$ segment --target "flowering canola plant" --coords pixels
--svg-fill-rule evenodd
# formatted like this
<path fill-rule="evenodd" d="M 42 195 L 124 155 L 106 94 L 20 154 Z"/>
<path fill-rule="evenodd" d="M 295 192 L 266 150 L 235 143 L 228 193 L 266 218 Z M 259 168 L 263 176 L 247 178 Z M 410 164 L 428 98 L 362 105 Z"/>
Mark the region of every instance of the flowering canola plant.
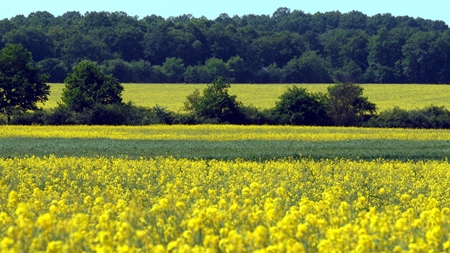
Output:
<path fill-rule="evenodd" d="M 0 138 L 12 138 L 16 137 L 31 138 L 101 138 L 127 140 L 190 140 L 213 141 L 254 140 L 282 140 L 305 141 L 331 141 L 354 140 L 377 140 L 381 139 L 425 141 L 431 140 L 450 141 L 450 131 L 443 129 L 438 130 L 434 129 L 363 128 L 349 127 L 326 127 L 304 126 L 258 126 L 254 125 L 250 126 L 228 125 L 160 125 L 138 126 L 22 126 L 11 126 L 5 125 L 0 127 Z"/>
<path fill-rule="evenodd" d="M 166 158 L 140 159 L 93 157 L 39 157 L 0 158 L 0 252 L 404 252 L 441 252 L 450 250 L 450 165 L 448 161 L 429 161 L 409 162 L 378 160 L 360 161 L 340 159 L 315 161 L 310 159 L 295 160 L 287 159 L 258 162 L 240 159 L 229 161 Z"/>

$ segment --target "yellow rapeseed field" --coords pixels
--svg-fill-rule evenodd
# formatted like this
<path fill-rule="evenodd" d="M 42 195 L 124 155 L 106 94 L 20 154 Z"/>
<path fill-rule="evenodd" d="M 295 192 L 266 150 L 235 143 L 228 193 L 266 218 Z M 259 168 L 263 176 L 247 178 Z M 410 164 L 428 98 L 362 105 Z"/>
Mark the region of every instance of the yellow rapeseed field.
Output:
<path fill-rule="evenodd" d="M 59 158 L 51 156 L 43 158 L 29 157 L 9 159 L 0 158 L 0 252 L 383 252 L 442 252 L 450 250 L 450 165 L 447 161 L 404 162 L 377 160 L 369 162 L 338 159 L 317 161 L 285 159 L 265 162 L 200 160 L 165 158 L 131 160 L 126 158 Z"/>
<path fill-rule="evenodd" d="M 394 140 L 405 140 L 426 141 L 431 140 L 450 141 L 450 131 L 445 129 L 420 129 L 378 128 L 336 127 L 292 126 L 260 126 L 254 125 L 250 126 L 228 125 L 208 125 L 160 125 L 138 126 L 88 126 L 84 125 L 70 126 L 20 126 L 4 125 L 0 126 L 0 138 L 22 137 L 39 138 L 102 138 L 128 140 L 191 140 L 214 141 L 247 140 L 283 140 L 306 141 L 331 141 L 354 140 L 377 140 L 381 139 Z"/>
<path fill-rule="evenodd" d="M 363 84 L 364 94 L 369 100 L 377 105 L 379 111 L 391 109 L 396 105 L 403 109 L 420 109 L 430 105 L 443 106 L 450 109 L 450 100 L 448 96 L 450 89 L 449 85 L 400 84 L 399 84 Z M 177 112 L 182 108 L 187 96 L 193 92 L 196 88 L 201 91 L 206 88 L 206 84 L 123 84 L 124 88 L 123 97 L 124 102 L 132 101 L 135 105 L 150 107 L 157 105 L 165 107 L 171 111 Z M 237 96 L 237 100 L 241 101 L 245 105 L 252 105 L 258 108 L 273 108 L 280 95 L 284 93 L 291 84 L 232 84 L 229 93 Z M 53 108 L 57 106 L 57 102 L 61 100 L 61 94 L 64 84 L 51 84 L 51 93 L 48 102 L 45 103 L 44 108 Z M 327 93 L 327 87 L 332 84 L 298 84 L 298 86 L 306 88 L 310 92 L 318 92 Z"/>

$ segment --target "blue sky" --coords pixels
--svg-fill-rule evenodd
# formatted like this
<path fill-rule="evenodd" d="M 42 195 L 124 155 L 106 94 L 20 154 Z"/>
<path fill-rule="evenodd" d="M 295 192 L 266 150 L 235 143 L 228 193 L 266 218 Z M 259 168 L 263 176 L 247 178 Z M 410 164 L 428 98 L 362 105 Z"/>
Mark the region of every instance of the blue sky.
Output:
<path fill-rule="evenodd" d="M 450 25 L 450 0 L 332 0 L 261 0 L 257 1 L 251 0 L 218 0 L 214 1 L 210 0 L 102 0 L 70 0 L 17 0 L 13 1 L 3 1 L 0 11 L 0 19 L 10 18 L 16 15 L 21 14 L 26 16 L 30 13 L 36 11 L 48 11 L 57 17 L 68 11 L 78 11 L 83 14 L 87 11 L 123 11 L 132 16 L 138 15 L 141 18 L 153 14 L 159 15 L 164 17 L 177 16 L 184 14 L 192 14 L 196 17 L 205 16 L 210 19 L 215 19 L 220 13 L 226 13 L 231 16 L 236 15 L 241 16 L 247 14 L 263 14 L 270 15 L 279 7 L 286 7 L 292 10 L 301 10 L 307 13 L 311 13 L 331 11 L 337 10 L 344 13 L 354 10 L 360 11 L 370 16 L 380 13 L 390 13 L 396 16 L 404 16 L 421 17 L 425 19 L 441 20 Z"/>

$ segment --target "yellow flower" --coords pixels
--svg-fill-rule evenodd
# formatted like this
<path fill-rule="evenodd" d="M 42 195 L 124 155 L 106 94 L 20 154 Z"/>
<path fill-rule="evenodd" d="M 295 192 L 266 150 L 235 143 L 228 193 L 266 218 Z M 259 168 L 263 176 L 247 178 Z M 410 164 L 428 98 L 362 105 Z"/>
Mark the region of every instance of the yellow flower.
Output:
<path fill-rule="evenodd" d="M 53 219 L 52 215 L 49 213 L 45 213 L 47 214 L 40 215 L 37 220 L 36 223 L 37 225 L 42 227 L 48 230 L 52 227 Z"/>
<path fill-rule="evenodd" d="M 48 243 L 46 251 L 48 253 L 53 253 L 62 252 L 64 248 L 66 248 L 68 247 L 64 245 L 63 241 L 52 241 Z"/>

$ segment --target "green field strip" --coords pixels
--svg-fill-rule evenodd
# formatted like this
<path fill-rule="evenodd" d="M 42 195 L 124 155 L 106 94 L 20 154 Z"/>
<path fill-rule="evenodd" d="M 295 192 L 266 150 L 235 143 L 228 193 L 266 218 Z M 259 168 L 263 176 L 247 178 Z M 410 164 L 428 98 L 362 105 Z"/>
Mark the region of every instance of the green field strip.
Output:
<path fill-rule="evenodd" d="M 381 158 L 399 160 L 445 160 L 450 154 L 450 141 L 418 141 L 396 140 L 356 140 L 315 142 L 307 141 L 278 141 L 252 140 L 230 141 L 206 141 L 184 140 L 125 140 L 103 139 L 78 139 L 56 138 L 2 138 L 0 144 L 0 157 L 48 156 L 53 155 L 60 157 L 66 156 L 85 157 L 101 156 L 114 157 L 127 156 L 131 158 L 147 158 L 160 156 L 182 158 L 233 160 L 239 158 L 250 160 L 266 160 L 290 157 L 296 158 L 305 157 L 316 159 L 329 159 L 342 158 L 371 160 Z"/>

